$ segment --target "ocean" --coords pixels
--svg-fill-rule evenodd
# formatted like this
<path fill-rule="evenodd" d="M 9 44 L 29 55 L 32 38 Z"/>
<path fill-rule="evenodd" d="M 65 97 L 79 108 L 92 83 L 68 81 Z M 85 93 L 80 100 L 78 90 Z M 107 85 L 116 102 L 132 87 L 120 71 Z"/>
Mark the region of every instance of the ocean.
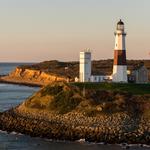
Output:
<path fill-rule="evenodd" d="M 81 141 L 72 142 L 64 141 L 54 141 L 46 139 L 37 138 L 33 138 L 29 136 L 18 133 L 12 132 L 13 133 L 8 133 L 5 131 L 0 131 L 0 150 L 119 150 L 126 149 L 120 145 L 105 145 L 101 144 L 89 143 Z M 22 86 L 10 84 L 0 84 L 0 112 L 6 111 L 7 110 L 18 105 L 22 102 L 28 97 L 34 93 L 40 88 L 34 87 Z M 17 66 L 23 64 L 21 63 L 0 63 L 0 75 L 4 75 L 9 73 L 11 71 Z M 130 147 L 131 150 L 150 150 L 150 147 L 144 146 L 146 147 L 135 146 L 135 145 Z"/>

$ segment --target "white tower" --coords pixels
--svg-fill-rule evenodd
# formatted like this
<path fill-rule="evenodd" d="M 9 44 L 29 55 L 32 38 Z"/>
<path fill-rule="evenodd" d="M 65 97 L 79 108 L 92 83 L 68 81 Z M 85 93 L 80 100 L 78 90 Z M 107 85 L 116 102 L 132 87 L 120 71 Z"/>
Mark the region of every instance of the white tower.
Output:
<path fill-rule="evenodd" d="M 117 24 L 117 29 L 115 33 L 115 42 L 114 59 L 113 70 L 112 81 L 115 82 L 122 82 L 126 83 L 128 82 L 127 77 L 127 72 L 126 55 L 126 47 L 125 40 L 126 34 L 124 30 L 124 23 L 120 20 Z"/>
<path fill-rule="evenodd" d="M 89 50 L 85 50 L 85 51 L 80 52 L 80 75 L 79 73 L 80 82 L 89 82 L 90 81 L 91 73 L 91 52 Z"/>

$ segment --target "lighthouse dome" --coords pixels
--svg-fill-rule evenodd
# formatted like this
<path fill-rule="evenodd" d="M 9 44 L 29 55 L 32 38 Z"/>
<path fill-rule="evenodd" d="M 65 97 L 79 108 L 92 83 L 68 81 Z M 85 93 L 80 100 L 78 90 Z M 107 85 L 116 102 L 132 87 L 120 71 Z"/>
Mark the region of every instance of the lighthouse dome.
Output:
<path fill-rule="evenodd" d="M 120 21 L 116 24 L 119 25 L 124 25 L 124 23 L 120 18 Z"/>
<path fill-rule="evenodd" d="M 117 24 L 117 30 L 124 31 L 124 24 L 121 19 L 120 20 Z"/>

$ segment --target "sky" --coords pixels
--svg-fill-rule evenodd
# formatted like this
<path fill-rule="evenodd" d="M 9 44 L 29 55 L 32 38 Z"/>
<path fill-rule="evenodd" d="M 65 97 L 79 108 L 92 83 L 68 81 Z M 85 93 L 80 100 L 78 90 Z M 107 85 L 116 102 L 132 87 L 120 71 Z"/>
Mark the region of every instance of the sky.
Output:
<path fill-rule="evenodd" d="M 116 28 L 116 24 L 120 18 L 124 21 L 127 34 L 126 40 L 127 54 L 128 59 L 150 59 L 150 0 L 0 0 L 0 62 L 38 62 L 48 60 L 73 61 L 79 60 L 79 52 L 87 48 L 90 48 L 92 52 L 92 59 L 96 60 L 113 58 L 113 53 L 115 40 L 114 33 Z"/>

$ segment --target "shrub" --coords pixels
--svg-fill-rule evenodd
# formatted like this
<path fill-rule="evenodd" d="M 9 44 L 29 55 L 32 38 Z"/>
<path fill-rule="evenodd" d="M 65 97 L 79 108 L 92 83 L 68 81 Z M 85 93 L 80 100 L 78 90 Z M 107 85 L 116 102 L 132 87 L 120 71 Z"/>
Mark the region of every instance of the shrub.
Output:
<path fill-rule="evenodd" d="M 71 91 L 63 91 L 61 92 L 57 95 L 53 98 L 55 99 L 50 103 L 50 108 L 57 111 L 61 114 L 63 114 L 71 111 L 77 107 L 81 100 L 79 99 L 81 98 L 77 98 L 73 97 L 73 92 Z"/>
<path fill-rule="evenodd" d="M 34 108 L 39 109 L 46 109 L 46 105 L 42 104 L 39 98 L 34 99 L 34 96 L 32 100 L 32 98 L 26 101 L 25 104 L 26 107 Z"/>
<path fill-rule="evenodd" d="M 89 117 L 94 117 L 98 114 L 101 113 L 95 109 L 90 109 L 85 111 L 85 115 Z"/>
<path fill-rule="evenodd" d="M 63 87 L 64 86 L 57 85 L 53 86 L 49 85 L 45 87 L 41 92 L 41 96 L 51 95 L 55 96 L 56 95 L 60 92 L 62 91 Z"/>

